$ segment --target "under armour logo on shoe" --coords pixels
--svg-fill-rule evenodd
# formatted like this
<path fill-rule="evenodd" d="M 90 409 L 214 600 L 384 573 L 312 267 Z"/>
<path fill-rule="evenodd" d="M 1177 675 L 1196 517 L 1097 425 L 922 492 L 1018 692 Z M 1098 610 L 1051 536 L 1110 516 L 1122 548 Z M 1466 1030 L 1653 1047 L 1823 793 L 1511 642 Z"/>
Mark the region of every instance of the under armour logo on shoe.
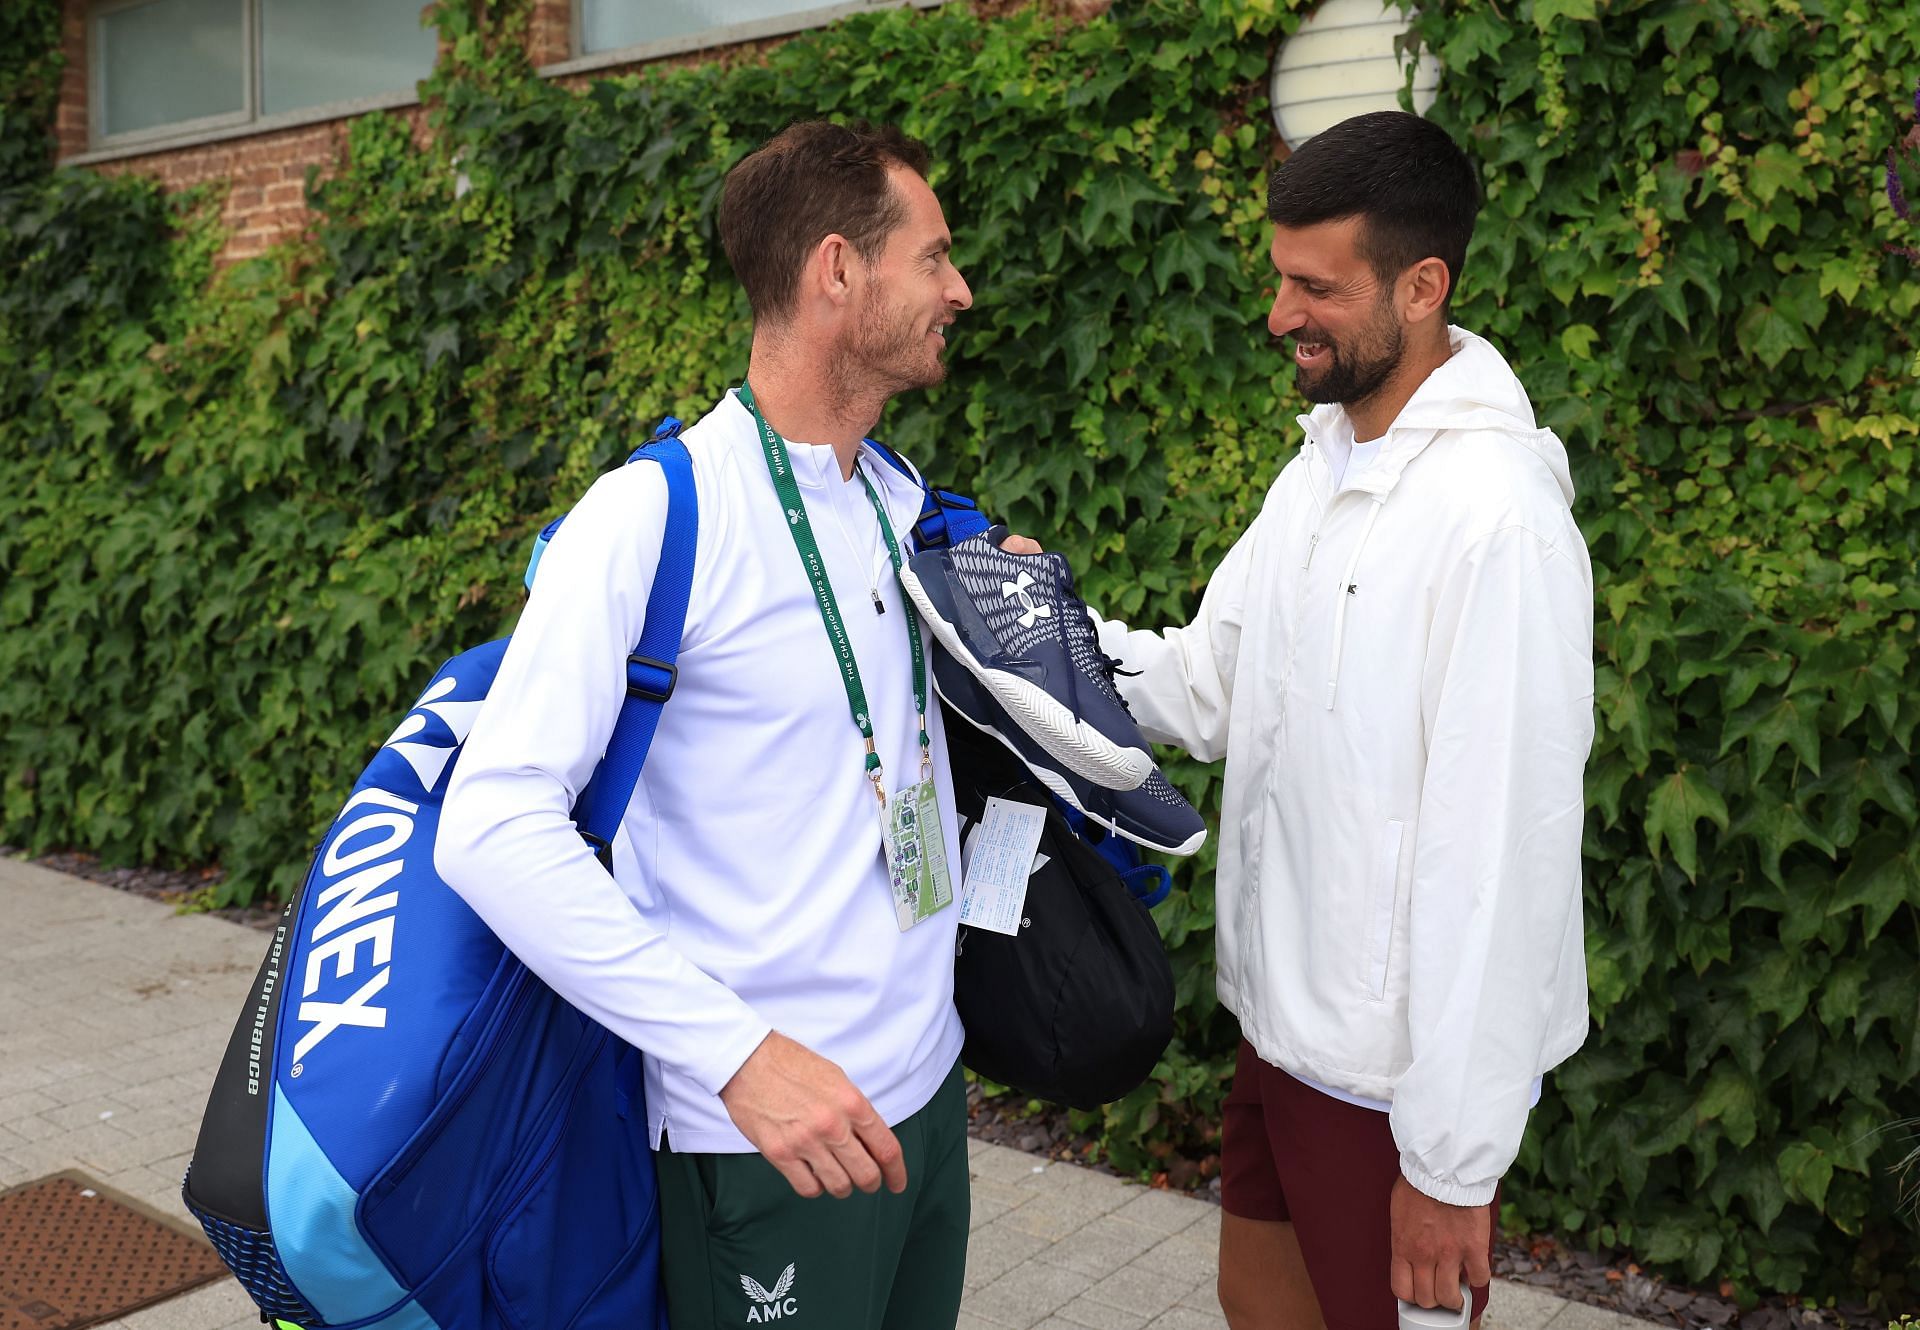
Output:
<path fill-rule="evenodd" d="M 1052 609 L 1049 605 L 1035 603 L 1028 592 L 1034 584 L 1034 578 L 1023 570 L 1016 581 L 1003 581 L 1002 586 L 1003 601 L 1018 598 L 1024 610 L 1018 621 L 1021 627 L 1032 627 L 1038 619 L 1051 617 Z"/>
<path fill-rule="evenodd" d="M 787 1296 L 794 1283 L 796 1266 L 790 1262 L 770 1292 L 750 1276 L 742 1274 L 740 1278 L 742 1289 L 751 1300 L 746 1319 L 748 1324 L 759 1324 L 796 1315 L 797 1299 Z"/>

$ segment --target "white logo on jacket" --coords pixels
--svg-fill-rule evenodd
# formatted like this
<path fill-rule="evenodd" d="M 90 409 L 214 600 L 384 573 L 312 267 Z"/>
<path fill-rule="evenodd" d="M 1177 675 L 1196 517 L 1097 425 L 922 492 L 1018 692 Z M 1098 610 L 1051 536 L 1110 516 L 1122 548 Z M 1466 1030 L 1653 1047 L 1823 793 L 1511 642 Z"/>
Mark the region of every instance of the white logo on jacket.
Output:
<path fill-rule="evenodd" d="M 750 1276 L 742 1274 L 740 1278 L 742 1288 L 751 1300 L 746 1319 L 749 1324 L 759 1324 L 795 1315 L 797 1311 L 797 1300 L 787 1295 L 793 1286 L 796 1270 L 795 1264 L 789 1263 L 770 1292 Z"/>
<path fill-rule="evenodd" d="M 1025 610 L 1018 621 L 1021 627 L 1031 628 L 1038 619 L 1051 617 L 1052 609 L 1049 605 L 1035 603 L 1028 592 L 1034 584 L 1034 578 L 1023 570 L 1016 581 L 1002 581 L 1003 600 L 1018 598 Z"/>

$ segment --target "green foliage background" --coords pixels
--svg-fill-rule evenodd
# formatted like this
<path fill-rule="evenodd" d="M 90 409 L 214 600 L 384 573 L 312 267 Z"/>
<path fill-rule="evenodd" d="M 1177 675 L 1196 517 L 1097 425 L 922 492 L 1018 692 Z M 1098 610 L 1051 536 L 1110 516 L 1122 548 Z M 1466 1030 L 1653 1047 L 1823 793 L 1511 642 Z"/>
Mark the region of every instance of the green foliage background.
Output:
<path fill-rule="evenodd" d="M 1274 45 L 1300 18 L 1288 0 L 1142 0 L 1081 26 L 1030 11 L 987 21 L 963 5 L 862 17 L 791 40 L 759 62 L 657 70 L 569 89 L 534 80 L 517 58 L 518 7 L 484 24 L 459 5 L 438 16 L 451 48 L 429 90 L 438 136 L 424 152 L 390 115 L 356 122 L 346 162 L 315 186 L 312 236 L 266 258 L 218 270 L 215 210 L 137 179 L 48 170 L 30 128 L 49 116 L 58 6 L 32 0 L 0 24 L 0 840 L 150 862 L 224 862 L 226 900 L 287 893 L 354 774 L 437 661 L 512 624 L 528 538 L 664 412 L 697 417 L 744 368 L 748 315 L 717 252 L 711 213 L 725 167 L 798 115 L 890 118 L 927 141 L 977 306 L 959 325 L 949 385 L 895 405 L 881 434 L 1074 560 L 1091 600 L 1140 623 L 1182 620 L 1297 440 L 1290 374 L 1265 342 L 1263 179 L 1271 146 L 1263 84 Z M 1920 1112 L 1920 854 L 1915 845 L 1917 547 L 1915 322 L 1920 276 L 1882 247 L 1903 237 L 1876 178 L 1920 66 L 1920 8 L 1823 0 L 1443 0 L 1417 23 L 1447 70 L 1434 115 L 1481 161 L 1489 197 L 1456 316 L 1501 344 L 1574 455 L 1599 592 L 1599 720 L 1586 843 L 1593 1038 L 1550 1082 L 1509 1185 L 1508 1219 L 1631 1250 L 1695 1278 L 1912 1305 L 1917 1247 L 1886 1170 L 1903 1148 L 1881 1125 Z M 1156 1081 L 1089 1120 L 1121 1167 L 1186 1176 L 1209 1150 L 1234 1030 L 1211 991 L 1212 861 L 1204 853 L 1160 915 L 1185 1000 L 1179 1035 Z M 1184 762 L 1176 777 L 1216 809 L 1218 770 Z"/>

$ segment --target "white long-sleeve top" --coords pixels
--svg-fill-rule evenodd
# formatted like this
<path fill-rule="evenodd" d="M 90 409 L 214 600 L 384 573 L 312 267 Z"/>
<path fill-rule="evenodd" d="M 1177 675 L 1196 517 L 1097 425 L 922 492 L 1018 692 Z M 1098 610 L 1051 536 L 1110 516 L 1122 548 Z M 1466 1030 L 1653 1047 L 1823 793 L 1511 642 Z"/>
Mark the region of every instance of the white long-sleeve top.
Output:
<path fill-rule="evenodd" d="M 768 473 L 752 417 L 731 393 L 686 433 L 699 503 L 697 549 L 676 690 L 665 707 L 637 788 L 614 840 L 611 878 L 578 835 L 569 813 L 604 750 L 625 694 L 625 663 L 641 630 L 664 532 L 667 488 L 658 466 L 635 464 L 602 477 L 567 517 L 544 555 L 533 590 L 452 776 L 434 854 L 439 872 L 532 971 L 582 1011 L 643 1051 L 650 1139 L 667 1132 L 676 1151 L 751 1152 L 717 1094 L 774 1028 L 839 1065 L 890 1125 L 923 1108 L 957 1059 L 963 1036 L 951 995 L 957 907 L 900 933 L 883 864 L 878 806 L 830 642 Z M 920 758 L 906 612 L 861 481 L 843 481 L 831 447 L 791 444 L 792 463 L 859 666 L 890 790 L 918 778 Z M 920 490 L 871 454 L 862 461 L 903 541 L 921 508 Z M 928 718 L 950 865 L 961 862 L 938 708 Z M 870 589 L 876 578 L 885 613 L 874 613 Z"/>
<path fill-rule="evenodd" d="M 1318 437 L 1346 423 L 1337 405 L 1300 417 L 1308 442 L 1272 486 L 1259 515 L 1217 568 L 1193 623 L 1157 634 L 1102 621 L 1101 648 L 1140 675 L 1118 681 L 1145 733 L 1207 759 L 1226 758 L 1216 902 L 1219 994 L 1262 1059 L 1320 1085 L 1389 1104 L 1403 1175 L 1425 1194 L 1454 1205 L 1486 1204 L 1517 1152 L 1538 1077 L 1581 1046 L 1587 1025 L 1580 866 L 1584 768 L 1593 729 L 1592 586 L 1587 549 L 1569 511 L 1573 492 L 1564 447 L 1535 421 L 1523 388 L 1492 345 L 1456 327 L 1451 358 L 1420 387 L 1385 435 L 1378 456 L 1335 486 Z"/>

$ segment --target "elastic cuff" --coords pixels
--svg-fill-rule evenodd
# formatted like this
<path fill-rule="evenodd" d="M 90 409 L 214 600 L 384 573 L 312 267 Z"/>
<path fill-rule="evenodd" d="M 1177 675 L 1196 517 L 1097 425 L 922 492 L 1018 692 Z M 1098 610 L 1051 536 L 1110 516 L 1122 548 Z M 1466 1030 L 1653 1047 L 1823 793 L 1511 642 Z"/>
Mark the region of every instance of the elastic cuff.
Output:
<path fill-rule="evenodd" d="M 742 1025 L 737 1035 L 729 1038 L 698 1065 L 681 1069 L 706 1092 L 717 1097 L 749 1058 L 773 1031 L 773 1027 L 755 1015 L 748 1023 Z"/>
<path fill-rule="evenodd" d="M 1403 1151 L 1400 1158 L 1400 1171 L 1410 1185 L 1430 1198 L 1452 1206 L 1469 1207 L 1487 1205 L 1493 1200 L 1499 1180 L 1470 1184 L 1440 1177 L 1428 1171 L 1409 1153 Z"/>

